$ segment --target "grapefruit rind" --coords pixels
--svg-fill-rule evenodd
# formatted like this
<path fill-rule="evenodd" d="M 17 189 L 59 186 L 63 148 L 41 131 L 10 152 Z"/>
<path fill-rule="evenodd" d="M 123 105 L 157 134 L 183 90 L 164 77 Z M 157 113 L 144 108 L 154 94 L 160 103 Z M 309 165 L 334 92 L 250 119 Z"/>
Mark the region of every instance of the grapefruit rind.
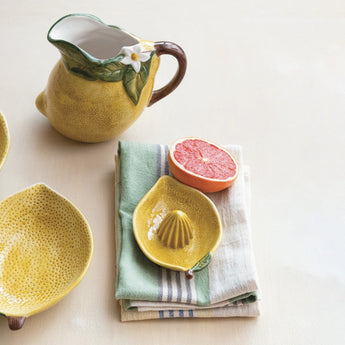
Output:
<path fill-rule="evenodd" d="M 168 158 L 169 167 L 173 176 L 181 182 L 185 184 L 195 188 L 205 193 L 211 193 L 223 190 L 231 186 L 237 178 L 239 172 L 239 168 L 238 164 L 236 160 L 230 152 L 224 148 L 208 140 L 203 139 L 195 137 L 189 137 L 180 139 L 171 144 L 169 151 Z M 235 164 L 236 168 L 236 172 L 235 175 L 225 179 L 210 178 L 199 175 L 187 169 L 180 163 L 175 159 L 174 154 L 176 146 L 186 140 L 200 140 L 214 146 L 218 149 L 222 151 L 227 153 Z"/>

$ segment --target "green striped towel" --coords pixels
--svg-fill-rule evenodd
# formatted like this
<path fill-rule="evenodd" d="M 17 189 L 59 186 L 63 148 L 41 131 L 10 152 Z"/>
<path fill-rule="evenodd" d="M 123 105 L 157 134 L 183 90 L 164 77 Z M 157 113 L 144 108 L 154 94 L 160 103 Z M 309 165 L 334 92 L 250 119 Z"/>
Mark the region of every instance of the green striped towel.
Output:
<path fill-rule="evenodd" d="M 259 316 L 258 295 L 258 280 L 252 250 L 249 217 L 249 170 L 242 162 L 242 150 L 240 146 L 233 145 L 225 147 L 237 158 L 241 172 L 232 187 L 220 192 L 208 194 L 217 207 L 223 226 L 223 236 L 221 244 L 208 267 L 196 273 L 192 280 L 187 280 L 184 273 L 172 271 L 162 268 L 148 260 L 138 247 L 132 231 L 132 215 L 137 204 L 156 182 L 160 176 L 170 174 L 167 162 L 168 147 L 164 145 L 146 144 L 133 142 L 119 141 L 116 169 L 116 216 L 117 267 L 116 298 L 120 300 L 122 321 L 159 318 L 192 317 Z"/>

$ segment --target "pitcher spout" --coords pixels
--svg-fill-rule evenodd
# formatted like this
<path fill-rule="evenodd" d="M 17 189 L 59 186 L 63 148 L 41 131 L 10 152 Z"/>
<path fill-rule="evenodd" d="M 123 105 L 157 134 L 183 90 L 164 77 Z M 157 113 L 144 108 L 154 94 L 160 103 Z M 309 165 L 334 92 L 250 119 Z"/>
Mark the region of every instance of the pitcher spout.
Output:
<path fill-rule="evenodd" d="M 95 16 L 87 14 L 71 14 L 63 17 L 54 24 L 50 29 L 48 33 L 48 40 L 60 50 L 63 55 L 74 55 L 69 51 L 72 47 L 84 54 L 86 58 L 93 60 L 107 60 L 115 58 L 120 52 L 122 46 L 131 46 L 139 43 L 139 39 L 115 26 L 107 25 Z"/>
<path fill-rule="evenodd" d="M 127 70 L 125 48 L 138 46 L 149 55 L 148 63 L 145 66 L 145 74 L 150 66 L 151 58 L 154 53 L 154 43 L 149 41 L 143 40 L 136 37 L 115 26 L 105 24 L 98 18 L 92 15 L 86 14 L 71 14 L 60 18 L 50 29 L 47 36 L 49 42 L 58 48 L 61 53 L 65 66 L 70 72 L 88 80 L 100 80 L 110 82 L 115 82 L 123 80 L 124 74 Z M 139 69 L 134 71 L 138 73 Z"/>

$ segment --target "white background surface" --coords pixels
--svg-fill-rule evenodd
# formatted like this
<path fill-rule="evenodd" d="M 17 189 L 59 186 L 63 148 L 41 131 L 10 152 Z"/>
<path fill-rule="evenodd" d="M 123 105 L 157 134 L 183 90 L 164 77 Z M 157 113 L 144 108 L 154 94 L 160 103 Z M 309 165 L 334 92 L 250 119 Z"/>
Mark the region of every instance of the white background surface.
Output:
<path fill-rule="evenodd" d="M 94 260 L 86 277 L 66 298 L 50 309 L 27 319 L 22 330 L 15 332 L 8 331 L 6 319 L 0 318 L 0 344 L 199 344 L 289 344 L 294 345 L 321 344 L 344 345 L 345 267 L 344 245 L 345 237 L 344 127 L 345 91 L 345 2 L 341 0 L 282 0 L 144 1 L 84 1 L 0 0 L 0 108 L 7 118 L 11 134 L 11 149 L 7 161 L 0 174 L 0 200 L 30 185 L 42 181 L 68 198 L 83 212 L 93 229 L 95 244 Z M 263 296 L 261 317 L 253 319 L 172 320 L 119 323 L 119 306 L 115 300 L 114 188 L 113 184 L 114 160 L 118 139 L 167 144 L 182 136 L 200 136 L 221 144 L 233 143 L 243 145 L 245 162 L 250 165 L 252 176 L 252 215 L 253 241 Z M 81 144 L 64 138 L 51 128 L 47 119 L 36 110 L 34 103 L 36 96 L 45 86 L 49 74 L 59 57 L 58 50 L 46 41 L 47 30 L 62 15 L 76 12 L 94 14 L 107 23 L 118 25 L 139 36 L 153 41 L 168 40 L 181 44 L 189 58 L 186 79 L 175 92 L 145 111 L 138 121 L 119 138 L 102 144 Z M 177 66 L 173 59 L 163 57 L 155 85 L 162 86 L 171 78 Z"/>

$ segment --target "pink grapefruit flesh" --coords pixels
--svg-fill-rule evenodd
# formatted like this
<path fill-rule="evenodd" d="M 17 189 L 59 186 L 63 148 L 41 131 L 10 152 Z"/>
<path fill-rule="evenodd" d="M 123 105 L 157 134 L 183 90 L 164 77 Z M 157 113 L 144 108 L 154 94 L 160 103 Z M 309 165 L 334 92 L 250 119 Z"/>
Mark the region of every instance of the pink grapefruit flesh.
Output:
<path fill-rule="evenodd" d="M 196 138 L 185 138 L 177 141 L 171 145 L 169 152 L 169 166 L 175 178 L 186 184 L 205 192 L 215 192 L 229 187 L 235 180 L 238 174 L 238 164 L 232 155 L 225 149 L 207 140 Z"/>

